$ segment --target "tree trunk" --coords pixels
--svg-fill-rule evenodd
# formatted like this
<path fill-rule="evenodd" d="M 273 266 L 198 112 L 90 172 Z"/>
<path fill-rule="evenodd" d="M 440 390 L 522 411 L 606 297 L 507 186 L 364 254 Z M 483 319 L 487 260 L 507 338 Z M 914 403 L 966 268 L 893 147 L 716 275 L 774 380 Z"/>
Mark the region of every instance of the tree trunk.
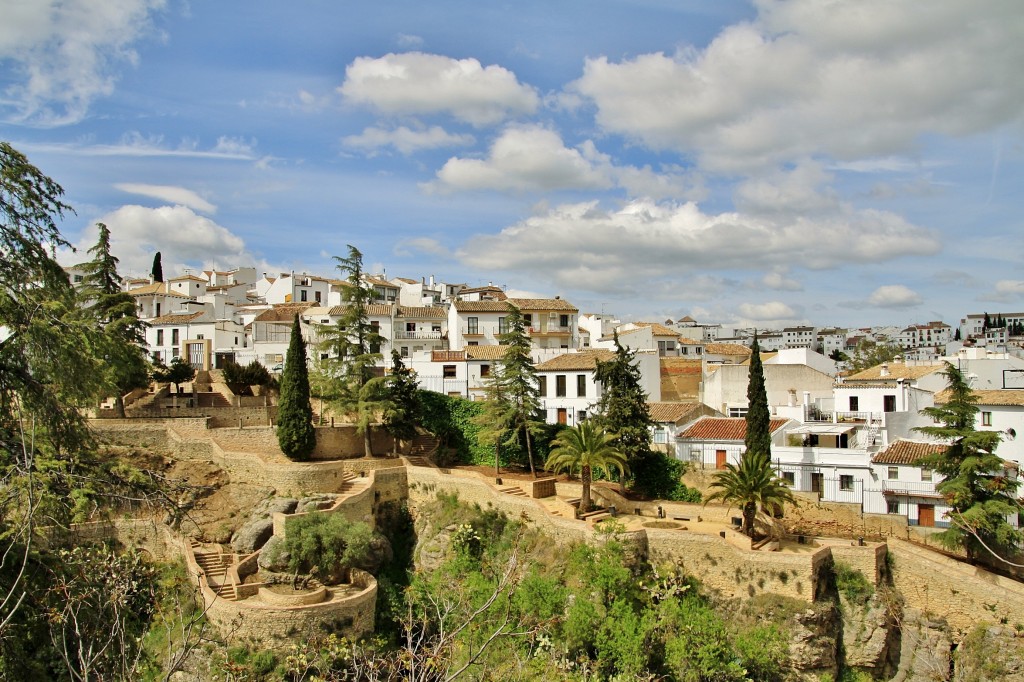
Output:
<path fill-rule="evenodd" d="M 499 453 L 500 447 L 499 445 L 500 441 L 500 437 L 498 441 L 497 439 L 494 446 L 495 450 L 495 473 L 496 483 L 499 479 L 500 475 L 500 458 Z"/>
<path fill-rule="evenodd" d="M 535 469 L 532 452 L 532 448 L 531 439 L 528 426 L 524 427 L 526 442 L 530 471 L 533 478 L 537 478 L 537 473 Z"/>
<path fill-rule="evenodd" d="M 372 446 L 372 428 L 368 423 L 364 430 L 364 453 L 367 458 L 373 457 Z"/>
<path fill-rule="evenodd" d="M 589 512 L 593 506 L 591 498 L 591 486 L 592 474 L 590 466 L 582 466 L 581 471 L 582 493 L 580 503 L 580 512 L 585 513 Z"/>
<path fill-rule="evenodd" d="M 748 502 L 743 507 L 743 529 L 745 534 L 749 537 L 754 538 L 754 526 L 757 510 L 756 503 Z"/>

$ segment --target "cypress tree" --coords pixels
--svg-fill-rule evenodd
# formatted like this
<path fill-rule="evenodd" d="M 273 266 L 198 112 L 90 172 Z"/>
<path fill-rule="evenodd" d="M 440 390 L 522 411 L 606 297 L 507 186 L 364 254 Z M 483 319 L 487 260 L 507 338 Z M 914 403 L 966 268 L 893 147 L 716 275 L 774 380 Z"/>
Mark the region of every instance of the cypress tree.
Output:
<path fill-rule="evenodd" d="M 418 385 L 415 374 L 411 369 L 405 366 L 398 351 L 392 349 L 392 371 L 388 378 L 387 393 L 387 405 L 383 415 L 384 428 L 394 437 L 394 454 L 398 454 L 400 441 L 410 441 L 415 437 L 420 411 Z"/>
<path fill-rule="evenodd" d="M 281 377 L 277 432 L 279 444 L 285 455 L 294 460 L 307 460 L 316 446 L 316 433 L 313 425 L 305 341 L 301 334 L 299 315 L 295 314 L 284 370 Z"/>
<path fill-rule="evenodd" d="M 162 264 L 161 257 L 161 252 L 157 251 L 155 254 L 152 266 L 151 275 L 154 282 L 163 282 Z"/>
<path fill-rule="evenodd" d="M 525 329 L 525 321 L 519 309 L 509 303 L 509 312 L 506 321 L 508 331 L 500 335 L 500 342 L 508 347 L 496 371 L 496 380 L 503 385 L 504 397 L 508 404 L 512 431 L 511 438 L 517 440 L 522 437 L 525 441 L 531 474 L 536 475 L 533 459 L 533 447 L 531 435 L 542 428 L 543 422 L 535 418 L 540 408 L 539 383 L 530 352 L 531 344 Z"/>
<path fill-rule="evenodd" d="M 755 330 L 751 351 L 747 390 L 748 406 L 746 417 L 746 432 L 745 443 L 746 451 L 750 453 L 758 453 L 766 456 L 770 460 L 771 435 L 770 430 L 770 416 L 763 371 L 757 335 Z"/>

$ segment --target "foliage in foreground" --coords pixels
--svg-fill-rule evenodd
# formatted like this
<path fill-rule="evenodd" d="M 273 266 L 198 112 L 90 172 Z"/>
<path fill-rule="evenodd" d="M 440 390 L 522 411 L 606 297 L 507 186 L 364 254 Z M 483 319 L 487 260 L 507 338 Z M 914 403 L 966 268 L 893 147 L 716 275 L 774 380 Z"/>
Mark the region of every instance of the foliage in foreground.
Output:
<path fill-rule="evenodd" d="M 659 679 L 693 681 L 780 680 L 787 663 L 789 633 L 780 625 L 764 625 L 761 615 L 730 614 L 728 620 L 701 596 L 693 580 L 668 570 L 663 572 L 637 559 L 618 538 L 618 530 L 612 526 L 601 543 L 558 548 L 531 529 L 497 511 L 462 505 L 454 496 L 442 496 L 423 513 L 433 528 L 447 528 L 447 551 L 441 564 L 431 571 L 416 571 L 405 594 L 396 643 L 350 641 L 328 634 L 297 645 L 285 662 L 289 680 L 391 679 L 442 680 L 461 675 L 475 679 Z"/>

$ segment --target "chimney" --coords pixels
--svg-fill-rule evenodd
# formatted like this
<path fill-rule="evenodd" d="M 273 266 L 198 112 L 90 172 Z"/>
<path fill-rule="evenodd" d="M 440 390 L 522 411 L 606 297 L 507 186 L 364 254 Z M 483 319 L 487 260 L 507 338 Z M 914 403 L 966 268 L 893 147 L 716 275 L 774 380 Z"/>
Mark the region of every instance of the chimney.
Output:
<path fill-rule="evenodd" d="M 880 376 L 885 377 L 889 376 L 890 375 L 888 363 L 884 363 L 881 365 Z"/>

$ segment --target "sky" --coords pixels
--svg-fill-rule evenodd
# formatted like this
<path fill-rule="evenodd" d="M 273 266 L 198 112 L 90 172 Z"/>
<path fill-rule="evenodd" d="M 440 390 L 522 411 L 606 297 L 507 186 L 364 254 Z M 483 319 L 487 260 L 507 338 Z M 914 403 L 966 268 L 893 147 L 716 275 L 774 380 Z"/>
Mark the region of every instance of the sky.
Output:
<path fill-rule="evenodd" d="M 292 271 L 337 276 L 334 258 L 358 247 L 367 269 L 391 277 L 430 277 L 477 286 L 492 283 L 520 296 L 564 297 L 585 312 L 604 312 L 628 320 L 663 321 L 689 315 L 702 322 L 769 328 L 795 324 L 853 327 L 943 320 L 952 325 L 969 312 L 1024 310 L 1024 77 L 1024 15 L 1019 0 L 740 0 L 383 1 L 0 0 L 0 135 L 62 186 L 75 212 L 64 217 L 61 231 L 78 252 L 60 254 L 66 264 L 85 261 L 99 221 L 109 226 L 123 275 L 147 275 L 158 250 L 166 273 L 252 265 L 269 274 Z"/>

